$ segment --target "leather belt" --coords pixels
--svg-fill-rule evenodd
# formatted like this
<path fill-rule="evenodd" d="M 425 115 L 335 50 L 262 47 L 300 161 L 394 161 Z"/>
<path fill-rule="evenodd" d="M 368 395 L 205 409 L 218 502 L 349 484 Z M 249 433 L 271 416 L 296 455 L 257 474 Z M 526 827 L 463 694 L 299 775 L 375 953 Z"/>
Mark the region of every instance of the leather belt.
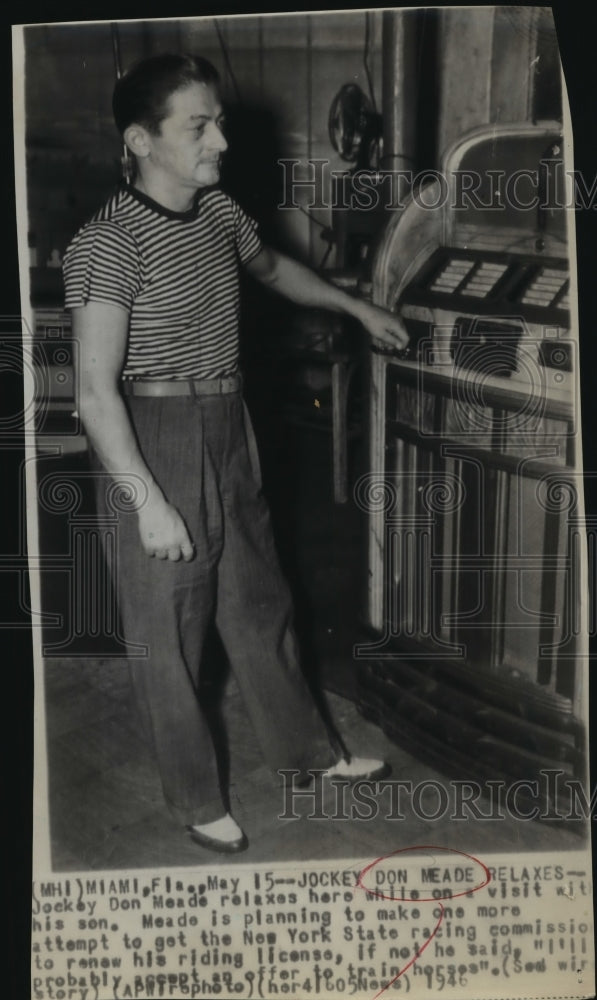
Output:
<path fill-rule="evenodd" d="M 185 396 L 198 397 L 229 394 L 240 392 L 242 387 L 242 377 L 239 373 L 234 375 L 211 379 L 187 379 L 165 380 L 143 379 L 128 379 L 121 382 L 124 395 L 154 397 Z"/>

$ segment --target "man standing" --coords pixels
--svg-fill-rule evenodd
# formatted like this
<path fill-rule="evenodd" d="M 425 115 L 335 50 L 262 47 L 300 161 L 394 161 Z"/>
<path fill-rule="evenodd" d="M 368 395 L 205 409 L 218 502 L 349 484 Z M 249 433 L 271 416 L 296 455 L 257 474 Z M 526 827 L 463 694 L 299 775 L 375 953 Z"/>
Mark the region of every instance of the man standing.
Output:
<path fill-rule="evenodd" d="M 72 310 L 73 331 L 78 344 L 78 408 L 94 454 L 114 481 L 132 487 L 131 511 L 119 517 L 118 587 L 125 638 L 148 647 L 147 658 L 131 661 L 133 688 L 153 740 L 166 802 L 200 845 L 220 851 L 241 851 L 248 841 L 225 808 L 211 736 L 196 696 L 203 639 L 214 618 L 265 757 L 272 769 L 323 769 L 329 777 L 376 778 L 387 772 L 384 762 L 347 757 L 334 743 L 314 705 L 299 666 L 289 592 L 278 567 L 266 506 L 261 494 L 258 458 L 251 425 L 242 398 L 238 365 L 239 267 L 298 304 L 334 310 L 356 317 L 376 340 L 402 348 L 408 339 L 398 319 L 325 283 L 307 268 L 262 245 L 254 223 L 218 187 L 221 157 L 226 150 L 216 68 L 200 57 L 162 55 L 141 62 L 116 84 L 113 102 L 115 121 L 135 162 L 136 173 L 76 235 L 65 256 L 66 305 Z"/>

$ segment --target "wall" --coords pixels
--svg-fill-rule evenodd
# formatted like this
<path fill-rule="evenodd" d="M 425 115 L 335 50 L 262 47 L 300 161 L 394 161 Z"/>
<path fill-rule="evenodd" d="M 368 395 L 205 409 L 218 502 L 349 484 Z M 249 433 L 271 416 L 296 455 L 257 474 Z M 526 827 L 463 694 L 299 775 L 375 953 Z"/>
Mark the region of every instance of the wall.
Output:
<path fill-rule="evenodd" d="M 440 157 L 454 141 L 465 132 L 480 126 L 528 121 L 538 118 L 561 117 L 561 98 L 559 80 L 559 60 L 552 16 L 548 8 L 516 6 L 480 7 L 473 13 L 467 8 L 451 8 L 441 11 L 438 54 L 439 92 L 440 96 L 437 122 Z"/>

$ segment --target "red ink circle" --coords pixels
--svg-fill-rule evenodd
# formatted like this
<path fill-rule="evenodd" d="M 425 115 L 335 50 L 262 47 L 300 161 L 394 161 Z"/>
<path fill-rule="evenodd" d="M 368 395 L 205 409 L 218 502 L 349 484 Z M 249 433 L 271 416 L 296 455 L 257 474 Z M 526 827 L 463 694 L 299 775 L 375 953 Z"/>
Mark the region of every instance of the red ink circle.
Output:
<path fill-rule="evenodd" d="M 485 876 L 482 882 L 461 892 L 453 894 L 448 898 L 452 899 L 459 898 L 486 887 L 491 880 L 491 875 L 487 866 L 474 856 L 465 852 L 452 848 L 441 847 L 437 845 L 421 845 L 400 848 L 373 861 L 360 872 L 356 887 L 361 888 L 377 898 L 408 904 L 416 904 L 424 902 L 438 902 L 437 897 L 420 897 L 415 900 L 402 899 L 397 900 L 395 896 L 387 896 L 364 884 L 364 876 L 382 862 L 399 854 L 416 851 L 441 851 L 448 854 L 455 854 L 468 859 L 481 868 Z"/>

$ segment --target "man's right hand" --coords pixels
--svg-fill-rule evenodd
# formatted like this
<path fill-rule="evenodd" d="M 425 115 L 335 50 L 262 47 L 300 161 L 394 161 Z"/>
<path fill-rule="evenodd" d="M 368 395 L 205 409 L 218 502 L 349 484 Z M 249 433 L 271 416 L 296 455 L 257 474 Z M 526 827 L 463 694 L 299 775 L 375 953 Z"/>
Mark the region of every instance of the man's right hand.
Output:
<path fill-rule="evenodd" d="M 138 524 L 142 546 L 149 556 L 173 561 L 194 559 L 194 547 L 183 519 L 178 510 L 169 503 L 156 482 L 142 455 L 121 393 L 120 376 L 125 359 L 129 325 L 129 311 L 119 306 L 102 302 L 89 302 L 72 310 L 73 334 L 78 347 L 76 362 L 77 407 L 89 439 L 104 468 L 117 482 L 121 475 L 134 477 L 147 485 L 147 497 L 138 511 Z"/>
<path fill-rule="evenodd" d="M 140 538 L 144 549 L 149 556 L 178 562 L 181 558 L 188 562 L 192 560 L 195 554 L 194 546 L 182 517 L 176 508 L 162 498 L 158 500 L 150 500 L 138 512 Z"/>

